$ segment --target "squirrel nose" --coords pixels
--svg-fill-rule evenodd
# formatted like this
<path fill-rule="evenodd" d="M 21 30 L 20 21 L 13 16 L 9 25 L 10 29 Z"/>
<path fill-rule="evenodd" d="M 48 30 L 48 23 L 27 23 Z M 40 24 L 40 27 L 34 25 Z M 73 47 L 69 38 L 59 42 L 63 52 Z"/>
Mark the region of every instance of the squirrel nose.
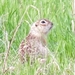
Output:
<path fill-rule="evenodd" d="M 51 24 L 52 25 L 53 25 L 52 21 Z"/>

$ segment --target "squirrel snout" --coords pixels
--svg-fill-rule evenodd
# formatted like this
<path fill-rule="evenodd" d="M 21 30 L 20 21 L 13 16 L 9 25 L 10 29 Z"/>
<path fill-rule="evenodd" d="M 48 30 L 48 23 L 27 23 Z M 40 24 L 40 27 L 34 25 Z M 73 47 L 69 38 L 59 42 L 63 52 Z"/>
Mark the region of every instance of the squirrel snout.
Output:
<path fill-rule="evenodd" d="M 50 21 L 50 26 L 49 30 L 53 27 L 53 23 L 51 22 Z"/>
<path fill-rule="evenodd" d="M 53 25 L 53 23 L 51 22 L 52 27 Z"/>

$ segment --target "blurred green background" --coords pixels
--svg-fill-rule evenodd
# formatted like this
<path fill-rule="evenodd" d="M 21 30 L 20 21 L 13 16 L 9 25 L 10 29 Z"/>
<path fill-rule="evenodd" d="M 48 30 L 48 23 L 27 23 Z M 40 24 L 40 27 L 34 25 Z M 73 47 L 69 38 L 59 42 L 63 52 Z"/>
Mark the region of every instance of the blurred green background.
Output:
<path fill-rule="evenodd" d="M 40 0 L 8 0 L 0 0 L 0 61 L 0 66 L 1 72 L 0 70 L 1 75 L 3 75 L 2 70 L 3 69 L 5 53 L 8 51 L 8 48 L 12 40 L 14 33 L 16 32 L 14 39 L 14 40 L 11 45 L 9 52 L 9 55 L 7 61 L 8 66 L 7 67 L 12 64 L 13 66 L 17 66 L 16 70 L 10 73 L 10 71 L 8 71 L 4 74 L 7 75 L 35 75 L 34 72 L 36 72 L 36 69 L 34 67 L 32 72 L 30 69 L 26 70 L 24 69 L 29 68 L 32 68 L 27 66 L 26 68 L 23 67 L 23 70 L 18 66 L 17 65 L 15 62 L 19 62 L 17 61 L 18 57 L 18 50 L 20 42 L 25 38 L 29 31 L 30 27 L 29 25 L 32 25 L 32 23 L 39 19 L 44 18 L 48 19 L 53 22 L 54 25 L 52 29 L 48 35 L 47 43 L 48 47 L 53 54 L 58 63 L 58 64 L 60 68 L 60 72 L 59 70 L 55 72 L 55 68 L 52 69 L 54 70 L 50 70 L 51 72 L 51 74 L 49 73 L 44 75 L 72 75 L 74 74 L 75 67 L 74 69 L 75 61 L 75 35 L 72 31 L 72 22 L 73 18 L 72 7 L 72 0 Z M 20 73 L 19 74 L 17 69 L 18 68 Z M 44 74 L 40 74 L 38 75 L 42 75 Z M 17 33 L 16 31 L 17 29 Z M 66 69 L 67 67 L 67 71 Z M 29 72 L 30 70 L 30 74 Z"/>

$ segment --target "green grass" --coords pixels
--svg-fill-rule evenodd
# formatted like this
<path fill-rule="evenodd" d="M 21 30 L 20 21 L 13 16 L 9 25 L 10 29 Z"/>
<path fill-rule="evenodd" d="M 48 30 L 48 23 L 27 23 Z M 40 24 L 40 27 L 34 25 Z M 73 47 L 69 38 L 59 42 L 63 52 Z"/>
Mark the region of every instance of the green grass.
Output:
<path fill-rule="evenodd" d="M 36 0 L 4 0 L 0 0 L 0 75 L 37 75 L 38 72 L 38 75 L 75 75 L 75 35 L 72 31 L 72 24 L 71 22 L 73 18 L 72 13 L 72 1 L 70 0 Z M 18 53 L 18 49 L 19 45 L 23 38 L 25 38 L 28 33 L 30 28 L 29 25 L 30 24 L 41 18 L 46 18 L 53 22 L 54 25 L 53 28 L 48 35 L 47 45 L 50 50 L 50 57 L 51 55 L 49 62 L 45 64 L 41 65 L 40 65 L 38 61 L 34 62 L 36 63 L 30 66 L 28 63 L 27 65 L 27 63 L 23 65 L 19 63 Z M 5 68 L 8 70 L 4 73 L 2 72 L 4 68 L 4 65 L 5 53 L 7 53 L 9 45 L 9 44 L 12 41 L 11 48 L 10 46 L 9 55 L 5 63 Z M 20 27 L 18 29 L 13 42 L 12 39 L 12 38 L 18 25 L 20 25 Z M 22 18 L 22 22 L 21 20 Z M 14 67 L 14 71 L 13 69 Z"/>

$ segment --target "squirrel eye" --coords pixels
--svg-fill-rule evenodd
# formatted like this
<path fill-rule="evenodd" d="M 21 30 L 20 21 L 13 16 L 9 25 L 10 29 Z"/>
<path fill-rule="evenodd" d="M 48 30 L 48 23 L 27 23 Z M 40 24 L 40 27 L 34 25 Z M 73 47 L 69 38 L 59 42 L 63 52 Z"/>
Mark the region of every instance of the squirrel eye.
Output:
<path fill-rule="evenodd" d="M 45 23 L 45 21 L 41 21 L 41 23 Z"/>

